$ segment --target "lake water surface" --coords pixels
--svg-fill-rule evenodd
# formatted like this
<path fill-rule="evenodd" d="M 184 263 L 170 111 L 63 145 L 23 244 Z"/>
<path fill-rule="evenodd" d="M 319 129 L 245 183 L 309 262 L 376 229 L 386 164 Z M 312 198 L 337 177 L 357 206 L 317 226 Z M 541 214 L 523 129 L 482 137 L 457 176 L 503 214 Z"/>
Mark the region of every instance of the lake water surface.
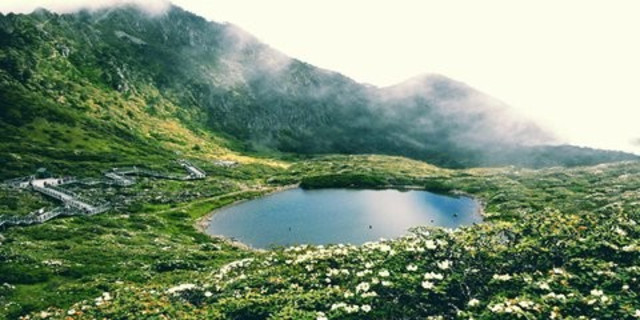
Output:
<path fill-rule="evenodd" d="M 310 244 L 348 243 L 359 244 L 384 238 L 393 238 L 406 234 L 409 228 L 422 225 L 452 228 L 477 223 L 482 221 L 480 204 L 472 198 L 447 196 L 421 191 L 373 190 L 329 189 L 314 190 L 292 189 L 221 209 L 212 216 L 207 232 L 236 240 L 255 248 L 268 248 L 275 245 L 286 246 L 305 243 Z"/>

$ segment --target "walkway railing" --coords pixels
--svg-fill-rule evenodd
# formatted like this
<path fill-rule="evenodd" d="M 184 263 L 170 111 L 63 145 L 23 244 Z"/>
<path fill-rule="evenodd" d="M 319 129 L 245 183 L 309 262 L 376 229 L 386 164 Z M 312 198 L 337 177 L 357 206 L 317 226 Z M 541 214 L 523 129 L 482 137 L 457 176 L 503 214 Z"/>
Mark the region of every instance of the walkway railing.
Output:
<path fill-rule="evenodd" d="M 27 225 L 43 223 L 56 217 L 62 215 L 74 215 L 74 213 L 63 207 L 59 207 L 47 212 L 41 212 L 41 210 L 36 211 L 29 214 L 25 216 L 19 217 L 0 217 L 0 226 L 23 225 Z"/>
<path fill-rule="evenodd" d="M 135 166 L 129 167 L 115 168 L 114 167 L 110 173 L 114 173 L 121 176 L 129 175 L 133 175 L 146 176 L 174 180 L 188 180 L 203 179 L 207 176 L 205 171 L 192 164 L 192 163 L 186 160 L 182 159 L 177 162 L 187 171 L 187 175 L 184 176 L 172 174 L 167 174 L 152 170 Z"/>
<path fill-rule="evenodd" d="M 123 175 L 113 172 L 109 172 L 105 174 L 105 176 L 113 180 L 113 183 L 120 186 L 129 186 L 135 184 L 135 180 L 131 178 L 126 177 Z"/>
<path fill-rule="evenodd" d="M 34 176 L 24 176 L 26 177 L 21 177 L 7 180 L 3 181 L 3 184 L 9 187 L 16 188 L 20 188 L 24 187 L 29 184 L 30 181 L 34 179 Z"/>
<path fill-rule="evenodd" d="M 111 209 L 111 205 L 107 203 L 96 206 L 83 201 L 79 200 L 80 196 L 70 191 L 51 185 L 38 186 L 31 182 L 36 178 L 33 176 L 28 176 L 9 180 L 3 182 L 6 186 L 17 188 L 29 188 L 63 202 L 66 205 L 43 213 L 42 209 L 31 213 L 25 216 L 0 216 L 0 227 L 15 225 L 27 225 L 46 222 L 61 215 L 93 215 L 105 212 Z M 135 184 L 135 179 L 126 175 L 136 175 L 175 180 L 190 180 L 203 179 L 207 176 L 205 171 L 199 168 L 186 160 L 178 160 L 178 163 L 187 171 L 187 175 L 166 174 L 156 171 L 135 166 L 119 168 L 114 168 L 109 172 L 104 175 L 111 180 L 101 179 L 78 179 L 71 177 L 65 178 L 60 181 L 60 185 L 67 184 L 80 184 L 87 185 L 108 184 L 106 185 L 115 184 L 121 186 L 129 186 Z"/>
<path fill-rule="evenodd" d="M 96 208 L 96 207 L 76 199 L 74 196 L 57 190 L 45 187 L 41 187 L 33 185 L 33 189 L 44 194 L 59 200 L 72 207 L 86 212 L 93 212 Z"/>
<path fill-rule="evenodd" d="M 178 160 L 178 163 L 186 169 L 189 173 L 189 177 L 192 179 L 204 179 L 206 176 L 206 172 L 203 170 L 197 167 L 188 161 L 186 160 Z"/>

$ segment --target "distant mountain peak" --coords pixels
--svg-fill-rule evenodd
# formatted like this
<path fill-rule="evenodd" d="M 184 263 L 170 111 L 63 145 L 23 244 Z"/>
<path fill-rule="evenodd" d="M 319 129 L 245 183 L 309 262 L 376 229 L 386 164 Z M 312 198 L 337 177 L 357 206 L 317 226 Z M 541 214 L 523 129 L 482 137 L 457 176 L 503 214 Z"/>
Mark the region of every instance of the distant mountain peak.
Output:
<path fill-rule="evenodd" d="M 131 141 L 150 141 L 153 145 L 178 147 L 183 136 L 193 142 L 203 135 L 210 135 L 242 151 L 280 151 L 311 154 L 326 153 L 375 153 L 407 156 L 446 166 L 470 166 L 521 163 L 520 155 L 532 150 L 531 145 L 557 143 L 552 135 L 528 119 L 515 115 L 509 106 L 463 83 L 439 74 L 423 74 L 391 87 L 381 88 L 360 84 L 334 71 L 324 70 L 282 54 L 235 25 L 212 22 L 173 5 L 153 16 L 137 1 L 130 4 L 66 14 L 37 13 L 0 18 L 0 97 L 6 97 L 0 115 L 0 125 L 28 126 L 44 118 L 51 123 L 72 117 L 79 124 L 99 124 L 126 128 L 113 137 L 103 137 L 117 142 L 124 135 Z M 558 155 L 543 148 L 539 154 L 547 158 L 533 162 L 557 163 Z M 181 134 L 177 137 L 149 123 L 167 123 Z M 30 142 L 46 150 L 42 141 Z M 586 164 L 599 157 L 583 157 Z M 130 136 L 122 132 L 138 132 L 139 136 Z M 144 130 L 136 128 L 135 123 L 145 124 Z M 607 159 L 625 158 L 609 154 Z"/>

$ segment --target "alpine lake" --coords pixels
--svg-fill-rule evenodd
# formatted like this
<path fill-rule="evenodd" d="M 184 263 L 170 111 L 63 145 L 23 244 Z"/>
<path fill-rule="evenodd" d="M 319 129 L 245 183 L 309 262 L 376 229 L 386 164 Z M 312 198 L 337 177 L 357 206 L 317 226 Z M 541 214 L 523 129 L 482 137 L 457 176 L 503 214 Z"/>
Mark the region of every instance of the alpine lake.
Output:
<path fill-rule="evenodd" d="M 266 249 L 279 246 L 288 246 L 302 244 L 320 245 L 340 243 L 357 245 L 382 238 L 391 239 L 407 234 L 412 227 L 425 226 L 456 228 L 482 222 L 482 205 L 471 197 L 445 195 L 415 190 L 406 191 L 392 190 L 321 189 L 313 190 L 295 188 L 220 209 L 213 214 L 206 230 L 208 234 L 227 238 L 257 249 Z"/>

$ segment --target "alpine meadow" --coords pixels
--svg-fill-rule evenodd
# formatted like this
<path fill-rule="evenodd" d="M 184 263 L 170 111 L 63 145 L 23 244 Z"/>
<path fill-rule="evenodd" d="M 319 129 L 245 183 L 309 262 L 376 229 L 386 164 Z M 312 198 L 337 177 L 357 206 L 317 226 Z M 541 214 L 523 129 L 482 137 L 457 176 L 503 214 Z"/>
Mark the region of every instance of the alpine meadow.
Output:
<path fill-rule="evenodd" d="M 0 319 L 640 319 L 640 156 L 631 151 L 578 145 L 500 100 L 465 83 L 438 73 L 423 73 L 391 86 L 370 85 L 287 55 L 234 23 L 211 21 L 172 3 L 152 12 L 139 2 L 116 1 L 107 5 L 59 10 L 45 7 L 24 13 L 0 6 Z"/>

